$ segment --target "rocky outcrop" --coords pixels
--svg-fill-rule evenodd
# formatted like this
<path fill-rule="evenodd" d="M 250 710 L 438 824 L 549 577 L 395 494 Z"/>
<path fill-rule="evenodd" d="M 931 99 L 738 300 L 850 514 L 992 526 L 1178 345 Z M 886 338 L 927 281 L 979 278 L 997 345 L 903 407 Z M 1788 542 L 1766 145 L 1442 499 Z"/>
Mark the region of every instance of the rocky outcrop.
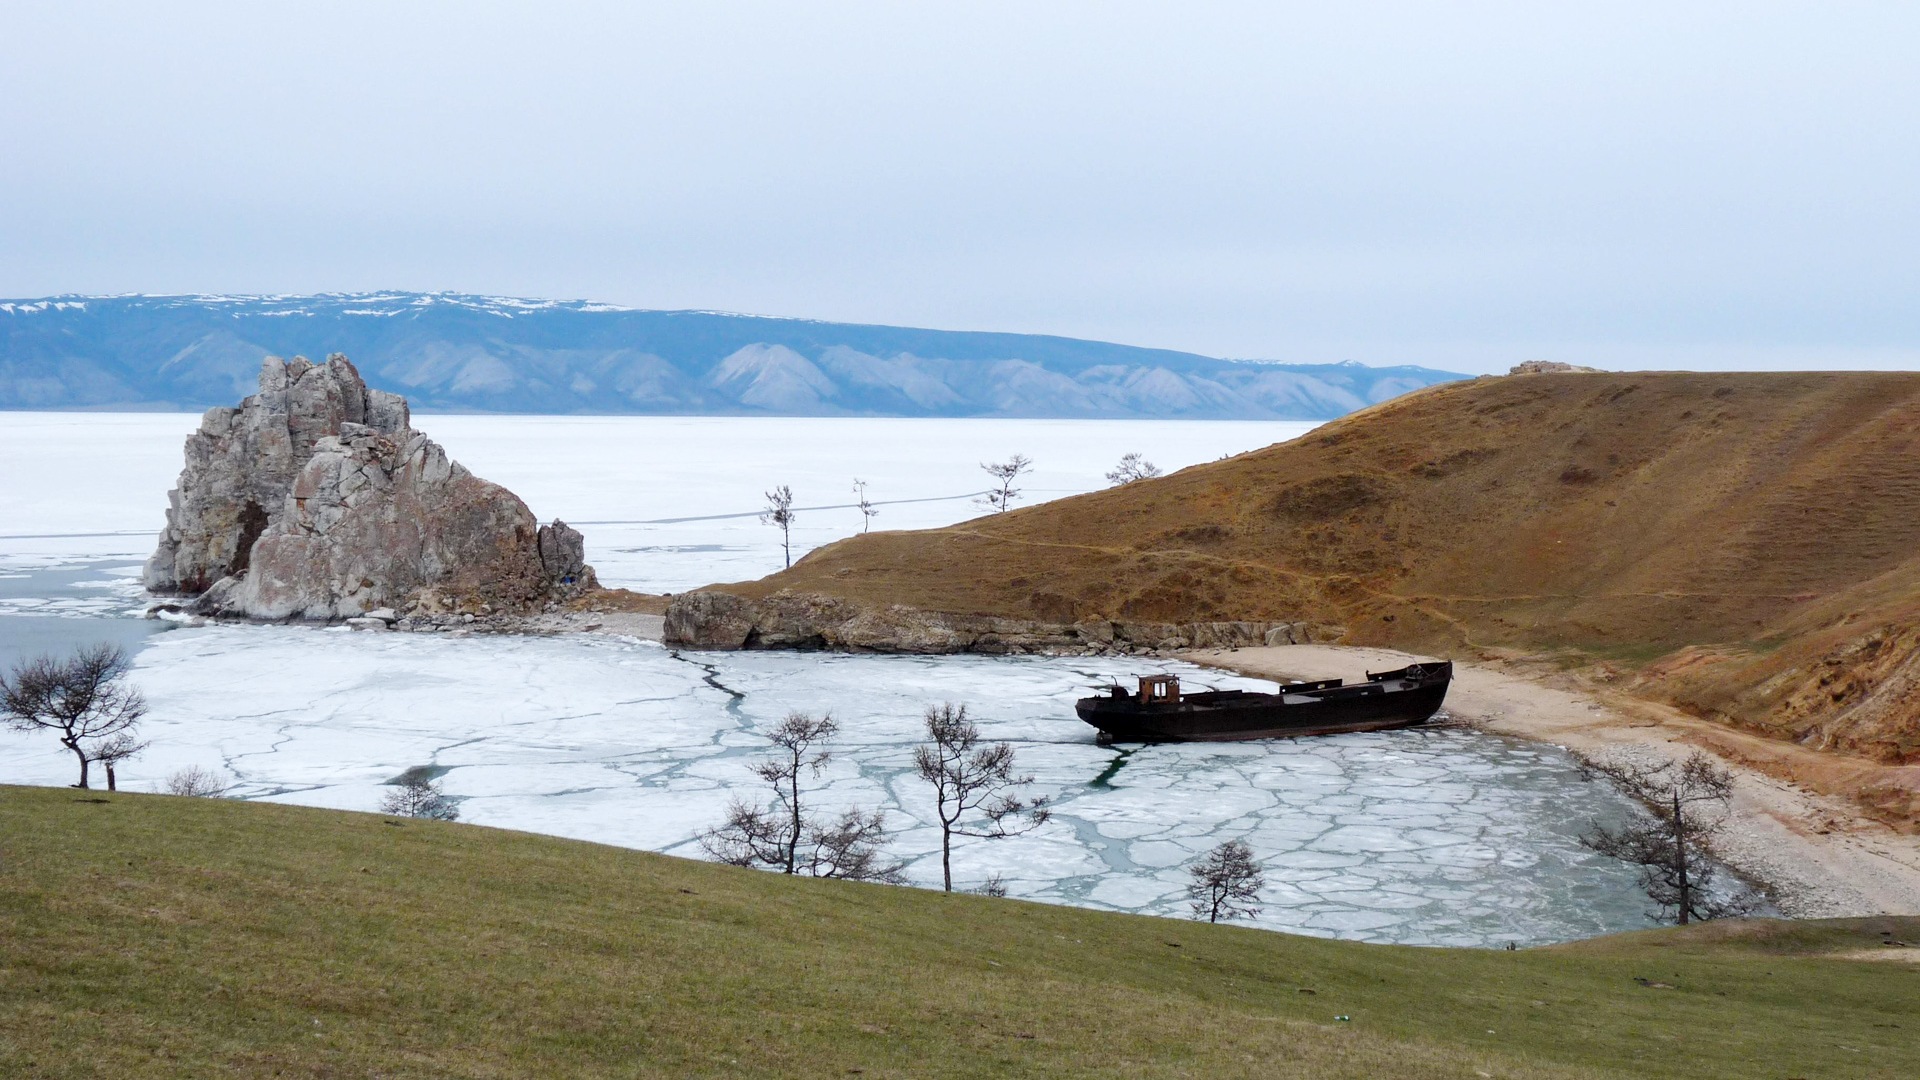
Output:
<path fill-rule="evenodd" d="M 1759 731 L 1819 749 L 1834 749 L 1887 763 L 1920 763 L 1920 625 L 1911 614 L 1897 621 L 1862 626 L 1859 619 L 1846 619 L 1822 632 L 1766 650 L 1724 647 L 1684 649 L 1646 666 L 1638 674 L 1633 689 L 1661 694 L 1690 713 Z"/>
<path fill-rule="evenodd" d="M 551 581 L 567 586 L 578 585 L 590 586 L 596 583 L 592 568 L 584 562 L 584 535 L 557 519 L 551 524 L 539 527 L 537 548 L 546 577 Z"/>
<path fill-rule="evenodd" d="M 186 445 L 186 466 L 170 499 L 166 527 L 144 573 L 147 587 L 154 592 L 198 594 L 196 612 L 268 619 L 349 619 L 383 608 L 521 610 L 595 585 L 579 533 L 559 521 L 542 528 L 521 499 L 452 462 L 436 443 L 411 427 L 407 402 L 398 395 L 368 389 L 349 360 L 336 354 L 323 365 L 270 358 L 263 363 L 259 392 L 235 408 L 210 409 Z"/>
<path fill-rule="evenodd" d="M 782 591 L 758 600 L 711 589 L 676 595 L 667 608 L 664 633 L 667 644 L 707 649 L 827 649 L 858 652 L 937 654 L 970 652 L 979 653 L 1139 652 L 1299 643 L 1336 638 L 1340 629 L 1279 622 L 1196 622 L 1183 624 L 1097 620 L 1068 624 L 978 615 L 931 612 L 900 605 L 869 605 L 816 593 Z"/>
<path fill-rule="evenodd" d="M 1556 361 L 1536 361 L 1524 361 L 1511 368 L 1508 375 L 1518 375 L 1556 373 L 1602 373 L 1602 369 Z"/>
<path fill-rule="evenodd" d="M 319 366 L 297 357 L 291 364 L 272 357 L 262 362 L 258 392 L 236 408 L 212 408 L 204 414 L 199 430 L 186 441 L 184 467 L 177 487 L 170 493 L 166 527 L 144 573 L 146 586 L 156 592 L 203 593 L 222 578 L 246 572 L 253 544 L 279 516 L 291 486 L 321 438 L 338 435 L 349 422 L 390 437 L 409 431 L 410 418 L 406 401 L 398 395 L 367 389 L 353 365 L 340 355 Z"/>

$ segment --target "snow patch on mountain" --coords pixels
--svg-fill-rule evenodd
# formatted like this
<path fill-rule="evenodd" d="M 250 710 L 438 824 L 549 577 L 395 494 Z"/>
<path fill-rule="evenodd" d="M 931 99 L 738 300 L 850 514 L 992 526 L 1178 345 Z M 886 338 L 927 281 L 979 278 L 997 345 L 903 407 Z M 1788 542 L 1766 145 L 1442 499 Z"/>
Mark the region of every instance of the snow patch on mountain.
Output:
<path fill-rule="evenodd" d="M 773 412 L 790 413 L 816 410 L 838 394 L 833 380 L 807 359 L 785 346 L 760 343 L 742 348 L 722 360 L 707 382 L 717 389 L 732 391 L 743 404 Z"/>
<path fill-rule="evenodd" d="M 1245 361 L 1059 337 L 850 324 L 711 311 L 652 311 L 582 300 L 529 299 L 476 294 L 378 291 L 303 295 L 67 296 L 0 301 L 0 408 L 198 408 L 231 400 L 249 384 L 263 356 L 347 354 L 378 383 L 403 390 L 423 409 L 512 412 L 1276 419 L 1325 419 L 1458 375 L 1416 367 L 1372 368 L 1354 363 L 1298 365 Z"/>

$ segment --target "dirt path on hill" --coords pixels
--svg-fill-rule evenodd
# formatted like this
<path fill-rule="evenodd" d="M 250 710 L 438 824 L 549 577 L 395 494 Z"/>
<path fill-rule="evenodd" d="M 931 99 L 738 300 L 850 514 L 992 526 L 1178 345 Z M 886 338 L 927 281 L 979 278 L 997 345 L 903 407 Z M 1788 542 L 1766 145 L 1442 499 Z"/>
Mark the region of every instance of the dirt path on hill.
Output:
<path fill-rule="evenodd" d="M 1457 663 L 1446 709 L 1454 716 L 1488 732 L 1548 741 L 1589 756 L 1624 755 L 1646 760 L 1676 759 L 1701 748 L 1724 762 L 1736 775 L 1735 799 L 1719 852 L 1730 864 L 1774 886 L 1781 911 L 1795 917 L 1830 917 L 1920 913 L 1920 836 L 1903 834 L 1866 816 L 1847 794 L 1868 781 L 1920 784 L 1920 767 L 1893 767 L 1740 732 L 1634 698 L 1484 666 Z M 1364 669 L 1387 670 L 1424 658 L 1385 649 L 1321 645 L 1191 651 L 1180 658 L 1258 678 L 1362 678 Z"/>

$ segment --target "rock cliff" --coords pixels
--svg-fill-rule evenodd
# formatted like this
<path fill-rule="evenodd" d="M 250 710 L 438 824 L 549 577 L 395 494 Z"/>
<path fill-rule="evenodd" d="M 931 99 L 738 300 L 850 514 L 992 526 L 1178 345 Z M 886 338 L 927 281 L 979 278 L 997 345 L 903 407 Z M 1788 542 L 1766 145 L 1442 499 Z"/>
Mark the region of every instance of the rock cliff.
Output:
<path fill-rule="evenodd" d="M 896 604 L 871 604 L 815 593 L 783 591 L 758 599 L 710 589 L 675 595 L 666 611 L 664 633 L 667 644 L 716 649 L 827 649 L 862 652 L 933 654 L 970 652 L 995 654 L 1136 652 L 1306 643 L 1338 639 L 1345 628 L 1270 621 L 1215 621 L 1172 623 L 1095 619 L 1069 624 L 1018 618 L 933 612 Z"/>
<path fill-rule="evenodd" d="M 348 359 L 336 354 L 321 365 L 269 358 L 262 365 L 258 392 L 234 408 L 210 409 L 185 446 L 185 466 L 171 500 L 157 549 L 144 570 L 150 592 L 196 594 L 195 611 L 267 619 L 341 619 L 383 608 L 521 610 L 593 586 L 593 570 L 584 563 L 582 535 L 559 521 L 542 528 L 520 498 L 453 463 L 436 443 L 411 427 L 407 402 L 401 396 L 368 388 Z"/>

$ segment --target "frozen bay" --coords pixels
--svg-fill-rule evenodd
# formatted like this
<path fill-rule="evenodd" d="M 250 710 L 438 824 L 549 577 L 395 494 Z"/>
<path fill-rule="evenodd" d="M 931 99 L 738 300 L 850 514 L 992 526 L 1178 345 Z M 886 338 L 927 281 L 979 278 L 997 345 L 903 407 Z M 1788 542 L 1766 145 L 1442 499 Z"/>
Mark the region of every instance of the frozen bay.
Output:
<path fill-rule="evenodd" d="M 296 627 L 222 626 L 170 631 L 139 654 L 135 676 L 152 701 L 151 750 L 122 771 L 129 787 L 148 788 L 182 765 L 218 765 L 238 780 L 238 797 L 373 811 L 387 782 L 410 765 L 435 765 L 464 820 L 699 857 L 695 833 L 719 821 L 732 794 L 756 795 L 746 767 L 766 746 L 759 733 L 793 709 L 832 713 L 840 726 L 834 760 L 817 783 L 821 807 L 885 807 L 914 884 L 938 887 L 939 869 L 931 799 L 910 763 L 924 707 L 942 701 L 967 702 L 989 738 L 1008 740 L 1056 808 L 1054 821 L 1026 837 L 962 843 L 954 864 L 962 887 L 1001 873 L 1015 897 L 1182 916 L 1184 864 L 1224 838 L 1244 838 L 1263 859 L 1269 879 L 1261 925 L 1356 939 L 1466 945 L 1557 940 L 1646 925 L 1629 871 L 1580 849 L 1574 837 L 1590 818 L 1625 812 L 1607 788 L 1582 783 L 1567 756 L 1554 749 L 1451 728 L 1258 743 L 1099 747 L 1071 710 L 1088 685 L 1150 668 L 1224 686 L 1257 684 L 1173 664 L 1061 658 L 895 657 L 779 653 L 676 654 L 656 644 L 592 635 L 551 638 L 378 634 Z M 46 741 L 5 735 L 9 781 L 71 783 L 71 763 Z"/>
<path fill-rule="evenodd" d="M 362 634 L 312 628 L 232 626 L 169 630 L 139 618 L 138 563 L 149 551 L 193 416 L 7 413 L 0 421 L 0 449 L 12 468 L 0 491 L 0 660 L 104 637 L 138 648 L 135 678 L 152 700 L 151 749 L 122 771 L 130 788 L 150 788 L 181 765 L 221 765 L 237 779 L 239 796 L 371 811 L 391 777 L 411 765 L 437 765 L 465 820 L 683 854 L 743 786 L 763 728 L 791 709 L 832 712 L 841 725 L 836 761 L 822 780 L 822 804 L 887 808 L 916 884 L 938 884 L 930 799 L 909 770 L 921 712 L 932 702 L 967 702 L 992 738 L 1009 740 L 1059 812 L 1049 826 L 1019 839 L 968 843 L 955 857 L 962 886 L 999 872 L 1017 897 L 1180 916 L 1184 863 L 1224 838 L 1245 838 L 1268 868 L 1264 926 L 1361 939 L 1479 946 L 1557 940 L 1648 925 L 1629 870 L 1580 849 L 1574 837 L 1592 820 L 1627 812 L 1610 789 L 1582 783 L 1562 751 L 1453 729 L 1244 744 L 1099 748 L 1070 705 L 1091 683 L 1153 669 L 1227 687 L 1241 681 L 1174 665 L 1050 658 L 886 657 L 797 654 L 676 654 L 650 643 L 593 635 L 543 639 Z M 1025 485 L 1031 501 L 1097 488 L 1120 454 L 1136 450 L 1170 470 L 1301 434 L 1307 424 L 423 416 L 416 422 L 477 473 L 515 489 L 542 518 L 565 517 L 587 532 L 590 556 L 608 583 L 659 591 L 759 576 L 779 567 L 776 535 L 752 517 L 766 487 L 791 484 L 803 511 L 795 534 L 799 551 L 859 531 L 850 481 L 868 479 L 882 528 L 928 527 L 975 516 L 980 462 L 1025 452 L 1040 466 Z M 0 732 L 0 782 L 65 784 L 71 764 L 49 740 Z"/>

